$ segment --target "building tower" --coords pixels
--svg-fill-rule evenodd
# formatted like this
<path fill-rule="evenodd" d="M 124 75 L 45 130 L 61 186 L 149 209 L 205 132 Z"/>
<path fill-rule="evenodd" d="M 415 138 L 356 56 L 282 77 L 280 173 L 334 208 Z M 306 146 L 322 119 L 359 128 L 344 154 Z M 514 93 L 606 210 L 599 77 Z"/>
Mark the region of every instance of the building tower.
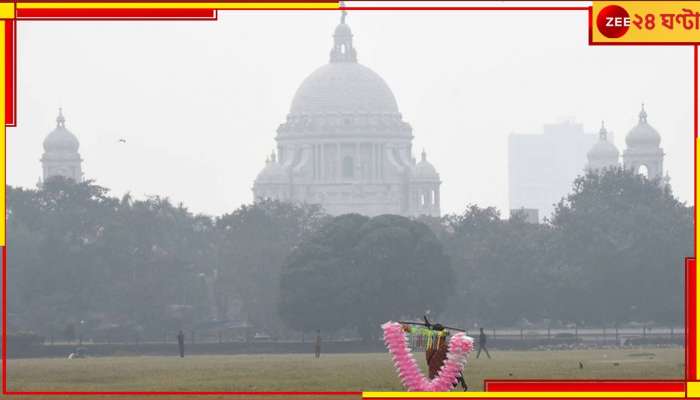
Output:
<path fill-rule="evenodd" d="M 61 176 L 80 183 L 83 179 L 83 174 L 81 166 L 82 160 L 78 152 L 79 146 L 79 142 L 75 135 L 65 128 L 65 118 L 60 107 L 59 114 L 56 120 L 57 124 L 56 128 L 48 134 L 43 143 L 44 151 L 41 161 L 43 172 L 43 181 L 55 176 Z"/>
<path fill-rule="evenodd" d="M 598 171 L 603 169 L 616 167 L 619 166 L 619 159 L 620 153 L 616 146 L 608 138 L 608 133 L 603 122 L 602 122 L 598 140 L 589 151 L 587 154 L 588 163 L 587 168 L 592 171 Z"/>
<path fill-rule="evenodd" d="M 257 199 L 266 200 L 285 200 L 289 198 L 289 179 L 287 171 L 281 164 L 277 162 L 277 158 L 274 150 L 266 160 L 266 165 L 258 175 L 255 181 L 253 189 L 256 195 Z"/>
<path fill-rule="evenodd" d="M 417 164 L 413 158 L 412 147 L 413 134 L 411 126 L 403 120 L 393 93 L 382 77 L 371 69 L 359 63 L 352 32 L 346 21 L 346 12 L 342 11 L 340 22 L 335 29 L 328 63 L 321 66 L 304 79 L 295 94 L 286 120 L 278 126 L 276 138 L 277 152 L 269 156 L 264 167 L 253 184 L 254 199 L 274 199 L 299 203 L 320 204 L 326 212 L 332 215 L 358 213 L 370 216 L 385 214 L 394 214 L 407 216 L 440 215 L 440 178 L 424 153 Z"/>
<path fill-rule="evenodd" d="M 412 180 L 410 199 L 410 208 L 414 216 L 427 215 L 436 216 L 440 216 L 440 195 L 439 190 L 440 180 L 439 175 L 433 165 L 427 161 L 427 155 L 424 149 L 421 154 L 421 161 L 416 164 L 412 171 Z"/>
<path fill-rule="evenodd" d="M 659 134 L 647 121 L 647 113 L 642 103 L 642 108 L 639 114 L 639 120 L 637 125 L 629 131 L 626 137 L 627 148 L 623 155 L 624 167 L 645 175 L 650 179 L 663 179 L 663 163 L 664 153 L 660 145 L 661 138 Z"/>

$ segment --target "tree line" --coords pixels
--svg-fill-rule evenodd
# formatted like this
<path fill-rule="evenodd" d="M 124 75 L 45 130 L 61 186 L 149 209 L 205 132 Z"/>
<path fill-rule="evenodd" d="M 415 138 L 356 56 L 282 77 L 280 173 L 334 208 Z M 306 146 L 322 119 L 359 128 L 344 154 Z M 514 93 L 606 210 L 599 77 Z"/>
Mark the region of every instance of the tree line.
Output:
<path fill-rule="evenodd" d="M 505 220 L 496 208 L 468 205 L 463 213 L 434 218 L 410 219 L 394 215 L 367 217 L 354 214 L 330 217 L 319 206 L 262 200 L 217 217 L 196 214 L 162 196 L 136 200 L 127 194 L 119 199 L 94 182 L 75 183 L 61 178 L 48 179 L 40 189 L 7 187 L 8 274 L 8 326 L 11 331 L 31 331 L 47 336 L 74 336 L 76 331 L 95 336 L 107 332 L 122 332 L 149 337 L 233 319 L 274 337 L 290 338 L 319 329 L 368 339 L 379 335 L 379 324 L 390 319 L 421 317 L 426 311 L 446 324 L 506 327 L 531 323 L 607 326 L 630 322 L 683 324 L 683 258 L 693 254 L 693 209 L 678 201 L 667 186 L 620 168 L 580 176 L 546 222 L 533 225 L 517 214 Z"/>

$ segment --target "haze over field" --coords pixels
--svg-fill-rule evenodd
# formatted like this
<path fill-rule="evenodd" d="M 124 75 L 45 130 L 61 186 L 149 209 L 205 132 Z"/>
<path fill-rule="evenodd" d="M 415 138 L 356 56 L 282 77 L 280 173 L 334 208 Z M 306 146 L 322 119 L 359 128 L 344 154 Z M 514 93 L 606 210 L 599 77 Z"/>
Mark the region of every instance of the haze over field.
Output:
<path fill-rule="evenodd" d="M 317 67 L 328 62 L 332 31 L 340 18 L 337 11 L 249 12 L 220 12 L 217 22 L 20 22 L 19 27 L 19 126 L 8 132 L 8 184 L 33 188 L 39 177 L 43 138 L 54 126 L 58 106 L 64 107 L 68 128 L 80 138 L 85 175 L 119 195 L 130 190 L 137 198 L 157 193 L 185 203 L 191 210 L 218 216 L 252 200 L 251 185 L 274 146 L 275 128 L 285 120 L 293 95 L 303 79 Z M 389 12 L 355 11 L 348 14 L 360 62 L 378 72 L 393 90 L 404 119 L 414 127 L 414 154 L 425 148 L 442 179 L 442 213 L 461 212 L 466 202 L 508 210 L 507 139 L 510 133 L 541 133 L 543 124 L 571 118 L 583 123 L 587 132 L 596 132 L 602 119 L 614 134 L 617 146 L 624 149 L 624 136 L 636 123 L 641 101 L 646 102 L 650 123 L 660 132 L 673 190 L 682 201 L 692 200 L 692 50 L 684 47 L 588 47 L 586 12 Z M 120 146 L 117 139 L 126 137 L 127 143 Z"/>
<path fill-rule="evenodd" d="M 475 350 L 463 375 L 473 391 L 485 378 L 672 379 L 683 377 L 685 259 L 694 254 L 692 49 L 680 47 L 587 46 L 587 12 L 447 11 L 443 12 L 335 11 L 220 12 L 218 22 L 19 22 L 18 124 L 8 132 L 7 223 L 7 351 L 11 389 L 20 390 L 419 390 L 447 390 L 470 350 Z M 408 345 L 433 379 L 444 365 L 436 384 L 426 385 L 405 353 Z"/>

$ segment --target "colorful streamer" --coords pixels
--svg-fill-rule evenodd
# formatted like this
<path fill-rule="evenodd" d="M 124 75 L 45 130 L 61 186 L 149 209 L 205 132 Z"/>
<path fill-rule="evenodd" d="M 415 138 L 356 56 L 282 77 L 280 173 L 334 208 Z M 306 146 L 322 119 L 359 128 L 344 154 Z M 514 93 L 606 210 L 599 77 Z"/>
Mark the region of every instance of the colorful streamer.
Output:
<path fill-rule="evenodd" d="M 419 326 L 402 325 L 403 331 L 408 335 L 409 347 L 414 350 L 435 350 L 440 347 L 448 335 L 448 331 L 445 330 L 439 331 L 425 327 Z"/>
<path fill-rule="evenodd" d="M 385 343 L 391 354 L 396 368 L 403 385 L 410 391 L 442 392 L 451 390 L 458 381 L 458 377 L 466 365 L 468 353 L 473 350 L 473 339 L 460 332 L 453 335 L 449 340 L 447 359 L 436 377 L 430 381 L 420 370 L 408 346 L 408 340 L 406 336 L 406 329 L 399 323 L 390 321 L 382 325 Z M 431 338 L 437 335 L 430 335 L 426 338 Z M 418 338 L 424 337 L 421 334 Z"/>

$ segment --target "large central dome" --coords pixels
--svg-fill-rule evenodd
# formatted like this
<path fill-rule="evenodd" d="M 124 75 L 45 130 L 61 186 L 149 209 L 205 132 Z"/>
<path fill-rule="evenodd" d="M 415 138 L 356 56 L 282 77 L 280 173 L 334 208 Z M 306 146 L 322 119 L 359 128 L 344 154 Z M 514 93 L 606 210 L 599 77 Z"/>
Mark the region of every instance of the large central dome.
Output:
<path fill-rule="evenodd" d="M 353 37 L 351 29 L 345 22 L 345 13 L 341 22 L 336 28 L 333 36 L 334 45 L 330 53 L 330 62 L 316 70 L 305 79 L 295 94 L 290 111 L 290 115 L 309 114 L 344 113 L 398 114 L 398 108 L 394 95 L 384 80 L 375 72 L 357 62 L 357 54 L 352 42 Z"/>
<path fill-rule="evenodd" d="M 376 73 L 370 69 L 356 62 L 332 62 L 317 69 L 304 80 L 296 93 L 292 102 L 290 114 L 309 114 L 334 112 L 343 113 L 398 113 L 398 107 L 394 95 L 384 80 Z"/>
<path fill-rule="evenodd" d="M 341 20 L 334 33 L 329 63 L 313 71 L 301 84 L 294 96 L 289 114 L 276 130 L 277 155 L 273 153 L 256 179 L 253 188 L 255 199 L 274 199 L 310 204 L 320 204 L 329 215 L 356 213 L 370 215 L 395 214 L 409 216 L 430 215 L 440 217 L 439 174 L 429 162 L 424 151 L 419 164 L 412 156 L 412 129 L 399 112 L 395 97 L 388 85 L 378 74 L 357 62 L 357 53 L 352 42 L 353 36 L 350 28 L 345 22 L 346 12 L 342 9 Z"/>

